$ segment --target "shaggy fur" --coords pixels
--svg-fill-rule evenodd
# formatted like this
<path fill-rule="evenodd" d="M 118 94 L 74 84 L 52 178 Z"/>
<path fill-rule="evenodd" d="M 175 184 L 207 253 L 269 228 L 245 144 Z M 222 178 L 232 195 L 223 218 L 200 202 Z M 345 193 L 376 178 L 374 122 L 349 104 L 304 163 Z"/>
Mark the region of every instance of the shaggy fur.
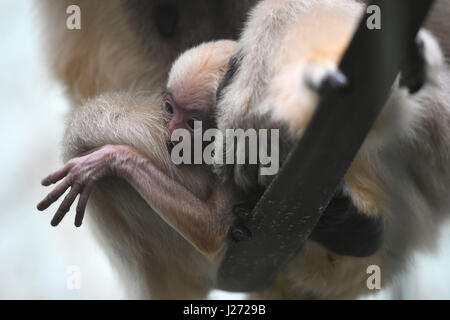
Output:
<path fill-rule="evenodd" d="M 161 169 L 201 198 L 207 198 L 210 175 L 202 168 L 174 167 L 166 156 L 164 131 L 160 103 L 160 93 L 164 90 L 171 63 L 183 51 L 204 41 L 226 38 L 237 38 L 247 13 L 258 0 L 215 0 L 170 1 L 178 11 L 170 12 L 164 7 L 164 15 L 174 25 L 167 25 L 152 14 L 168 2 L 164 0 L 72 0 L 39 0 L 46 26 L 45 33 L 49 61 L 74 105 L 67 121 L 67 130 L 62 144 L 66 160 L 90 149 L 108 144 L 128 144 L 146 155 Z M 367 214 L 381 214 L 386 217 L 387 236 L 382 249 L 373 257 L 362 259 L 336 256 L 314 242 L 308 242 L 300 254 L 259 297 L 270 298 L 354 298 L 365 291 L 366 269 L 369 264 L 381 264 L 385 281 L 404 266 L 404 261 L 413 248 L 431 246 L 436 237 L 436 230 L 446 208 L 443 195 L 448 191 L 448 142 L 449 136 L 448 75 L 441 65 L 423 91 L 408 102 L 411 106 L 412 120 L 407 122 L 405 130 L 393 131 L 388 142 L 381 138 L 383 147 L 368 145 L 360 153 L 346 179 L 349 193 L 356 204 Z M 126 278 L 133 296 L 159 299 L 166 298 L 204 298 L 213 285 L 217 263 L 211 263 L 165 223 L 129 185 L 115 178 L 99 183 L 90 201 L 90 216 L 95 222 L 95 233 L 108 250 L 108 254 Z M 265 0 L 255 9 L 238 46 L 240 67 L 232 77 L 220 106 L 234 106 L 232 117 L 220 121 L 233 127 L 244 124 L 239 118 L 246 119 L 246 127 L 255 123 L 247 115 L 263 97 L 264 90 L 279 66 L 271 59 L 282 44 L 286 25 L 295 23 L 299 15 L 316 0 Z M 69 31 L 65 28 L 66 8 L 72 4 L 80 5 L 82 14 L 82 30 Z M 306 120 L 311 108 L 312 104 L 303 111 Z M 302 127 L 307 121 L 296 119 L 297 126 Z M 399 91 L 397 100 L 407 93 Z M 283 119 L 287 116 L 280 112 L 278 118 Z"/>
<path fill-rule="evenodd" d="M 405 89 L 394 86 L 392 95 L 345 177 L 345 191 L 363 214 L 382 216 L 385 226 L 385 237 L 381 248 L 369 258 L 357 258 L 338 256 L 309 240 L 297 257 L 280 272 L 269 288 L 253 296 L 264 298 L 319 298 L 323 299 L 352 298 L 369 292 L 366 285 L 368 267 L 373 264 L 381 267 L 383 285 L 389 284 L 398 272 L 403 271 L 412 252 L 418 249 L 433 248 L 442 221 L 449 212 L 450 172 L 450 74 L 438 43 L 429 32 L 423 31 L 419 34 L 426 46 L 427 82 L 419 93 L 412 95 Z M 297 141 L 301 137 L 317 106 L 318 96 L 312 88 L 330 71 L 335 70 L 359 20 L 363 7 L 351 0 L 276 0 L 263 2 L 253 10 L 247 26 L 238 44 L 240 67 L 234 72 L 232 82 L 220 92 L 217 109 L 219 128 L 271 128 L 280 124 L 287 126 L 284 139 Z M 257 184 L 267 185 L 267 181 L 249 171 L 247 167 L 236 165 L 231 174 L 229 168 L 218 167 L 219 174 L 231 175 L 239 186 L 250 190 Z"/>

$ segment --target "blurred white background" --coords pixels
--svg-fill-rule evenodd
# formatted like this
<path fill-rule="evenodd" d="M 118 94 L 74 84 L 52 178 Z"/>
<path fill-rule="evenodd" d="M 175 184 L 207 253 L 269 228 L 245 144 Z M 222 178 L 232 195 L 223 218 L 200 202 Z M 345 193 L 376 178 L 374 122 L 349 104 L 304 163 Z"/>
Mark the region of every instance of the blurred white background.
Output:
<path fill-rule="evenodd" d="M 0 132 L 2 139 L 0 167 L 0 299 L 118 299 L 127 298 L 124 290 L 112 267 L 100 248 L 89 232 L 89 219 L 80 230 L 73 227 L 73 212 L 70 219 L 65 219 L 59 228 L 50 227 L 50 213 L 38 213 L 34 206 L 46 195 L 47 190 L 40 186 L 40 179 L 61 166 L 59 146 L 63 131 L 64 117 L 69 107 L 62 88 L 49 74 L 40 47 L 40 26 L 31 0 L 0 0 Z M 446 227 L 443 233 L 440 249 L 434 253 L 418 255 L 413 268 L 398 280 L 398 285 L 384 290 L 375 298 L 389 298 L 450 299 L 450 228 Z M 81 271 L 81 289 L 71 291 L 67 286 L 69 266 L 78 266 Z M 210 298 L 239 298 L 239 295 L 230 295 L 215 291 Z"/>

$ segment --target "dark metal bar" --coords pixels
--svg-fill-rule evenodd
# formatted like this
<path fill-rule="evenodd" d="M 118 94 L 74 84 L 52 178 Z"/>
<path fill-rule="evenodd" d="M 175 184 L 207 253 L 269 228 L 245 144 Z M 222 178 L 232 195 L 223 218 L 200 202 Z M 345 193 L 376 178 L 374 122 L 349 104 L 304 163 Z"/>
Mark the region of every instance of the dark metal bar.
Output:
<path fill-rule="evenodd" d="M 418 31 L 431 7 L 433 0 L 376 0 L 371 3 L 381 8 L 382 30 L 368 30 L 365 15 L 340 65 L 340 69 L 350 79 L 350 88 L 344 92 L 330 92 L 324 95 L 315 116 L 301 140 L 292 152 L 277 178 L 272 183 L 257 205 L 248 226 L 252 235 L 251 240 L 240 242 L 229 241 L 229 246 L 218 273 L 217 287 L 224 290 L 232 291 L 249 292 L 263 289 L 283 266 L 291 260 L 301 249 L 304 243 L 309 237 L 325 209 L 388 98 L 395 79 L 401 69 Z"/>

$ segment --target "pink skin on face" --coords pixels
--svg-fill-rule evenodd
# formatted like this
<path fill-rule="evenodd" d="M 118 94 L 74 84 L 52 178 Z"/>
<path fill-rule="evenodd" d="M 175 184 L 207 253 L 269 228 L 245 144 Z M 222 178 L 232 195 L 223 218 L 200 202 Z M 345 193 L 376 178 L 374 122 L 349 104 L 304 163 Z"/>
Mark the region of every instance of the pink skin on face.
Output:
<path fill-rule="evenodd" d="M 171 137 L 173 132 L 178 129 L 186 129 L 193 133 L 194 127 L 194 121 L 200 121 L 203 119 L 195 118 L 193 110 L 188 110 L 182 107 L 174 101 L 173 97 L 169 94 L 165 94 L 164 109 L 166 113 L 168 120 L 167 128 Z"/>
<path fill-rule="evenodd" d="M 176 129 L 183 129 L 187 130 L 192 134 L 194 130 L 194 125 L 196 121 L 202 122 L 202 129 L 206 130 L 212 127 L 212 116 L 210 111 L 211 107 L 203 101 L 195 102 L 195 100 L 191 101 L 187 99 L 183 102 L 177 101 L 169 91 L 164 96 L 163 107 L 165 111 L 167 119 L 167 126 L 169 137 L 169 141 Z"/>

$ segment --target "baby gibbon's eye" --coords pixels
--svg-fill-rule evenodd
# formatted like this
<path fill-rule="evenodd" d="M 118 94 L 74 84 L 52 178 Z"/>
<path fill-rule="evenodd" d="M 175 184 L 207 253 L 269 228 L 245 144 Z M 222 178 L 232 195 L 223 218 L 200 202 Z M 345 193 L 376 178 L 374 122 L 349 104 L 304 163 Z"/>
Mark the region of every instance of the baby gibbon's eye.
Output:
<path fill-rule="evenodd" d="M 169 114 L 173 114 L 174 112 L 173 106 L 168 102 L 166 100 L 165 105 L 165 111 Z"/>

